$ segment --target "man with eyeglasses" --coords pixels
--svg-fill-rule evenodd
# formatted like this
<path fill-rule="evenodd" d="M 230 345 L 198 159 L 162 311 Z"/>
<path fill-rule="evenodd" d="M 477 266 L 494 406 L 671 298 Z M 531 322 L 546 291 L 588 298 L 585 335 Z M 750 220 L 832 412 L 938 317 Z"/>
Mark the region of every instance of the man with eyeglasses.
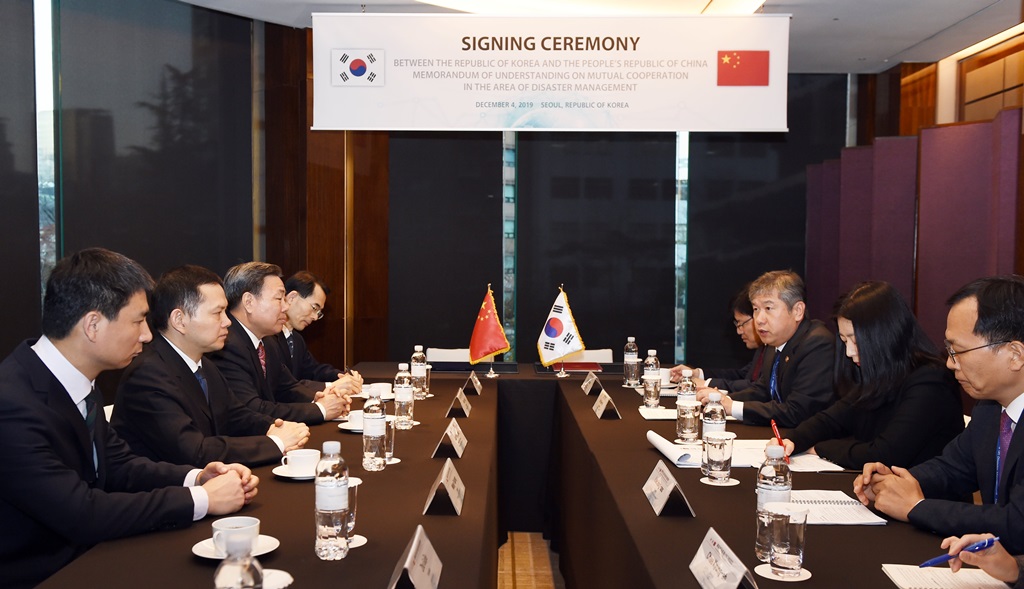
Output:
<path fill-rule="evenodd" d="M 877 509 L 894 518 L 943 535 L 990 532 L 999 536 L 1003 545 L 1012 553 L 1024 553 L 1024 439 L 1015 430 L 1024 406 L 1024 279 L 1018 275 L 979 279 L 960 289 L 949 300 L 945 345 L 949 356 L 947 364 L 968 394 L 978 400 L 967 429 L 948 444 L 941 455 L 908 470 L 895 465 L 868 463 L 854 482 L 854 491 L 865 506 L 873 501 Z M 976 506 L 969 498 L 975 492 L 980 492 L 982 503 Z"/>
<path fill-rule="evenodd" d="M 286 299 L 288 303 L 286 323 L 281 333 L 275 336 L 286 358 L 286 363 L 294 376 L 299 379 L 323 382 L 350 395 L 361 392 L 362 377 L 356 372 L 349 374 L 327 363 L 318 362 L 310 352 L 300 332 L 316 321 L 323 318 L 326 299 L 329 289 L 314 275 L 307 271 L 299 271 L 285 281 Z"/>

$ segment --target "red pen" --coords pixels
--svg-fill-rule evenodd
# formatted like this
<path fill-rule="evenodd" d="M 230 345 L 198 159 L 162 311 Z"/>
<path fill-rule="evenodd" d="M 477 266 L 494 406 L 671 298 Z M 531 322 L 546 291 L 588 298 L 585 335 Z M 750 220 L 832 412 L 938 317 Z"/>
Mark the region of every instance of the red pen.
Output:
<path fill-rule="evenodd" d="M 784 443 L 776 423 L 773 418 L 771 421 L 771 426 L 779 445 L 785 448 Z M 785 455 L 784 456 L 785 461 L 788 465 L 790 462 L 789 456 Z"/>

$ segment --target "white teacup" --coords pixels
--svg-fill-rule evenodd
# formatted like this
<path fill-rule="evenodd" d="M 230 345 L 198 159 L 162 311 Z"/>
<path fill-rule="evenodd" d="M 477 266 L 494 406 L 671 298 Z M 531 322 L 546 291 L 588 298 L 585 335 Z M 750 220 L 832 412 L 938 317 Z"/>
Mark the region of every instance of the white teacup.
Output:
<path fill-rule="evenodd" d="M 286 467 L 290 475 L 297 476 L 313 476 L 315 473 L 315 468 L 320 458 L 320 451 L 315 449 L 297 449 L 289 451 L 286 455 L 282 457 L 281 463 Z"/>
<path fill-rule="evenodd" d="M 363 425 L 363 410 L 356 410 L 350 412 L 348 416 L 348 422 L 352 428 L 357 430 L 361 430 Z"/>
<path fill-rule="evenodd" d="M 258 518 L 246 516 L 234 516 L 216 520 L 212 524 L 212 539 L 218 556 L 226 556 L 227 540 L 229 536 L 233 537 L 242 536 L 248 538 L 251 544 L 251 551 L 255 550 L 259 534 L 260 522 Z"/>
<path fill-rule="evenodd" d="M 660 371 L 661 383 L 663 387 L 672 385 L 671 378 L 671 368 L 661 368 Z"/>
<path fill-rule="evenodd" d="M 364 384 L 363 387 L 365 389 L 374 389 L 375 391 L 379 391 L 382 397 L 389 395 L 392 391 L 392 383 L 381 382 L 379 383 Z"/>

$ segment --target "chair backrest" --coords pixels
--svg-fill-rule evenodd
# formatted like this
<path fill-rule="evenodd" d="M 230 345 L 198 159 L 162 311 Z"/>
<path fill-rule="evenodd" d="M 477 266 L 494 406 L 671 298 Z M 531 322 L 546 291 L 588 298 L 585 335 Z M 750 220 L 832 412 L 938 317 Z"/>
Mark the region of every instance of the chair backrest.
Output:
<path fill-rule="evenodd" d="M 593 350 L 584 350 L 568 356 L 564 358 L 564 362 L 584 362 L 609 363 L 613 363 L 613 353 L 612 349 L 597 349 Z"/>

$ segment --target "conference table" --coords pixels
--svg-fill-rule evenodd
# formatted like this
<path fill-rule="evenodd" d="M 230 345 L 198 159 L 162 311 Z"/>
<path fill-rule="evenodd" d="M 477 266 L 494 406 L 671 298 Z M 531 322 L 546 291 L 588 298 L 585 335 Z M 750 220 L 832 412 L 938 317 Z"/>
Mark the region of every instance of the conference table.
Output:
<path fill-rule="evenodd" d="M 319 448 L 324 440 L 340 440 L 351 475 L 361 477 L 355 533 L 368 537 L 368 545 L 353 549 L 343 561 L 323 562 L 313 554 L 313 481 L 296 481 L 275 476 L 270 465 L 253 469 L 261 478 L 259 497 L 239 513 L 261 518 L 261 533 L 280 539 L 281 547 L 258 558 L 265 568 L 282 569 L 294 576 L 297 587 L 318 586 L 386 587 L 417 525 L 422 525 L 443 564 L 440 587 L 490 588 L 497 586 L 497 551 L 508 530 L 544 532 L 557 552 L 567 588 L 699 587 L 688 567 L 709 527 L 713 527 L 750 570 L 759 564 L 754 555 L 755 468 L 733 468 L 739 486 L 715 487 L 701 483 L 699 470 L 670 468 L 696 515 L 656 515 L 641 488 L 662 456 L 645 438 L 650 429 L 672 440 L 675 421 L 645 421 L 638 412 L 641 395 L 625 387 L 613 364 L 606 367 L 589 397 L 581 389 L 583 373 L 563 379 L 525 364 L 506 366 L 498 379 L 482 378 L 486 365 L 476 367 L 483 389 L 481 396 L 470 396 L 471 416 L 457 418 L 469 442 L 463 457 L 452 460 L 467 489 L 462 515 L 423 515 L 424 505 L 445 460 L 430 457 L 451 419 L 445 415 L 459 387 L 467 385 L 467 372 L 433 373 L 430 400 L 416 402 L 416 428 L 397 434 L 395 454 L 402 462 L 372 474 L 361 469 L 361 437 L 329 423 L 312 427 L 310 446 Z M 142 583 L 153 588 L 210 585 L 217 562 L 192 555 L 192 545 L 209 537 L 212 516 L 185 529 L 143 535 L 99 544 L 50 578 L 42 587 L 92 586 L 125 587 Z M 940 538 L 898 521 L 882 526 L 808 526 L 805 566 L 813 575 L 802 587 L 896 587 L 881 570 L 881 563 L 916 564 L 940 553 Z M 840 489 L 850 494 L 854 473 L 794 473 L 794 489 Z M 357 365 L 367 382 L 391 381 L 397 363 L 380 362 Z M 602 386 L 608 392 L 622 418 L 599 419 L 591 409 Z M 730 422 L 727 427 L 742 439 L 765 439 L 771 430 Z M 757 576 L 759 587 L 782 586 L 782 582 Z"/>

